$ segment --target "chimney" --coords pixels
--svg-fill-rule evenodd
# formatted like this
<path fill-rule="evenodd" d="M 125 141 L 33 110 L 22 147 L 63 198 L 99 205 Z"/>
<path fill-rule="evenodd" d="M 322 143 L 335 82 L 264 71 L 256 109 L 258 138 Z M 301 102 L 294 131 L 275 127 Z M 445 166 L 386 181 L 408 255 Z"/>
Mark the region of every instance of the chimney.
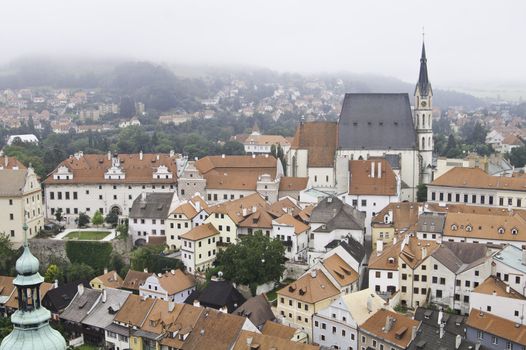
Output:
<path fill-rule="evenodd" d="M 148 273 L 148 268 L 144 268 L 143 271 L 143 272 Z"/>
<path fill-rule="evenodd" d="M 108 269 L 106 266 L 104 269 L 104 274 L 107 274 L 108 273 Z"/>
<path fill-rule="evenodd" d="M 5 168 L 7 168 L 9 160 L 8 156 L 6 154 L 4 157 L 4 164 Z"/>
<path fill-rule="evenodd" d="M 438 314 L 438 318 L 437 320 L 439 325 L 443 324 L 442 323 L 443 316 L 443 312 L 441 308 Z"/>
<path fill-rule="evenodd" d="M 221 157 L 223 159 L 225 159 L 225 154 L 222 154 Z"/>
<path fill-rule="evenodd" d="M 460 345 L 461 345 L 462 339 L 461 335 L 457 335 L 455 341 L 455 349 L 459 349 Z"/>
<path fill-rule="evenodd" d="M 377 254 L 377 255 L 381 255 L 381 254 L 383 251 L 383 244 L 384 242 L 380 240 L 378 240 L 376 244 L 377 244 L 376 250 Z"/>
<path fill-rule="evenodd" d="M 522 245 L 522 265 L 526 265 L 526 245 Z"/>
<path fill-rule="evenodd" d="M 160 156 L 158 153 L 156 156 L 156 160 L 159 161 L 160 160 Z"/>
<path fill-rule="evenodd" d="M 227 306 L 224 306 L 220 308 L 219 311 L 220 312 L 227 314 L 228 312 Z"/>
<path fill-rule="evenodd" d="M 246 342 L 247 346 L 250 348 L 252 344 L 253 338 L 254 337 L 247 337 Z"/>
<path fill-rule="evenodd" d="M 371 168 L 370 177 L 373 178 L 375 177 L 374 164 L 375 166 L 374 161 L 371 161 Z"/>
<path fill-rule="evenodd" d="M 372 294 L 369 294 L 367 298 L 367 309 L 370 314 L 372 311 Z"/>
<path fill-rule="evenodd" d="M 114 281 L 117 281 L 118 279 L 118 275 L 116 271 L 114 271 L 113 276 Z"/>
<path fill-rule="evenodd" d="M 106 289 L 103 289 L 102 292 L 102 300 L 101 298 L 102 303 L 105 303 L 107 299 L 107 294 Z"/>
<path fill-rule="evenodd" d="M 170 156 L 170 158 L 173 158 L 175 155 L 175 151 L 174 150 L 170 150 L 170 154 L 169 152 Z"/>
<path fill-rule="evenodd" d="M 200 201 L 197 200 L 195 203 L 195 208 L 197 212 L 200 212 L 201 210 L 201 206 Z"/>
<path fill-rule="evenodd" d="M 509 295 L 510 291 L 510 286 L 508 285 L 506 285 L 506 293 L 508 293 Z"/>
<path fill-rule="evenodd" d="M 387 316 L 386 319 L 384 330 L 385 333 L 389 332 L 391 329 L 392 324 L 391 321 L 391 317 L 389 316 Z"/>
<path fill-rule="evenodd" d="M 411 340 L 414 340 L 416 338 L 417 332 L 417 326 L 414 326 L 412 327 Z"/>
<path fill-rule="evenodd" d="M 139 153 L 139 159 L 142 160 L 143 160 L 143 153 L 142 149 Z"/>
<path fill-rule="evenodd" d="M 54 280 L 54 284 L 53 288 L 58 288 L 58 280 L 56 279 Z"/>
<path fill-rule="evenodd" d="M 439 335 L 440 339 L 442 339 L 444 335 L 444 325 L 442 322 L 440 325 L 440 331 Z"/>
<path fill-rule="evenodd" d="M 421 249 L 422 255 L 422 259 L 426 258 L 427 256 L 427 249 L 426 247 L 422 247 Z"/>
<path fill-rule="evenodd" d="M 310 274 L 312 278 L 316 278 L 317 276 L 317 272 L 314 268 L 313 270 L 311 270 Z"/>
<path fill-rule="evenodd" d="M 111 151 L 108 151 L 107 155 L 107 159 L 110 160 L 111 160 Z"/>
<path fill-rule="evenodd" d="M 198 301 L 197 299 L 193 301 L 193 306 L 196 307 L 200 307 L 200 304 L 199 299 Z"/>
<path fill-rule="evenodd" d="M 172 276 L 173 275 L 175 275 L 175 271 L 173 268 L 171 271 Z"/>
<path fill-rule="evenodd" d="M 81 282 L 78 286 L 78 293 L 81 297 L 83 295 L 84 291 L 84 286 Z"/>
<path fill-rule="evenodd" d="M 378 163 L 378 178 L 380 179 L 382 176 L 382 169 L 381 164 L 383 163 L 379 162 Z"/>

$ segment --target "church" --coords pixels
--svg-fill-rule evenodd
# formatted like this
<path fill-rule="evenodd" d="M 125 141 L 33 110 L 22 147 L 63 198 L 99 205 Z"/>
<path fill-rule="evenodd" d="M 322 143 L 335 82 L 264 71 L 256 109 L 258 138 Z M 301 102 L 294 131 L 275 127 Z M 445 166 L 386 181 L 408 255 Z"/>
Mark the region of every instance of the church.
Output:
<path fill-rule="evenodd" d="M 290 150 L 287 155 L 287 175 L 292 176 L 309 177 L 310 184 L 315 188 L 335 193 L 343 193 L 348 191 L 349 183 L 349 165 L 351 160 L 386 159 L 401 181 L 400 200 L 416 200 L 417 185 L 432 182 L 432 161 L 433 143 L 432 120 L 432 100 L 433 94 L 428 75 L 425 45 L 423 42 L 420 63 L 419 77 L 414 92 L 414 104 L 412 108 L 408 93 L 349 93 L 345 95 L 338 122 L 301 122 L 296 131 Z"/>

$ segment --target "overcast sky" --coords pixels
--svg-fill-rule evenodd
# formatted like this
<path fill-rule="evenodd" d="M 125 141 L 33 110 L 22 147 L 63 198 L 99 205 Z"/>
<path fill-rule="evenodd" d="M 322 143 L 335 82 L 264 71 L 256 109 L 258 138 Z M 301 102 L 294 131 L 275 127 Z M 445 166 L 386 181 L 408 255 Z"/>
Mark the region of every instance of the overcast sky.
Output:
<path fill-rule="evenodd" d="M 344 71 L 388 75 L 413 83 L 417 77 L 423 25 L 426 33 L 425 37 L 431 81 L 436 84 L 449 85 L 464 81 L 477 82 L 526 81 L 525 57 L 526 1 L 452 0 L 431 1 L 395 0 L 376 1 L 294 0 L 147 0 L 11 0 L 2 2 L 0 9 L 0 61 L 4 62 L 20 56 L 34 55 L 61 55 L 122 56 L 156 61 L 218 65 L 225 64 L 254 65 L 283 71 L 320 72 Z"/>

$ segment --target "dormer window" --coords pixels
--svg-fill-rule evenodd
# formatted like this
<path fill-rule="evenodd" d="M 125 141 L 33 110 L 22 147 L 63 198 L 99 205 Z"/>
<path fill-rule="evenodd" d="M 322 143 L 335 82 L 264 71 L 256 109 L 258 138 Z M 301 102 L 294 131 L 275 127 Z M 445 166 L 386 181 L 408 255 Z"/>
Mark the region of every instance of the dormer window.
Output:
<path fill-rule="evenodd" d="M 458 228 L 456 224 L 452 224 L 451 226 L 451 230 L 453 231 L 456 231 Z"/>
<path fill-rule="evenodd" d="M 518 229 L 516 228 L 512 228 L 511 232 L 513 236 L 514 235 L 517 235 L 518 233 Z"/>
<path fill-rule="evenodd" d="M 471 232 L 473 228 L 470 224 L 468 224 L 465 229 L 467 232 Z"/>
<path fill-rule="evenodd" d="M 503 227 L 499 227 L 498 229 L 498 233 L 502 235 L 503 234 L 505 233 L 505 229 Z"/>

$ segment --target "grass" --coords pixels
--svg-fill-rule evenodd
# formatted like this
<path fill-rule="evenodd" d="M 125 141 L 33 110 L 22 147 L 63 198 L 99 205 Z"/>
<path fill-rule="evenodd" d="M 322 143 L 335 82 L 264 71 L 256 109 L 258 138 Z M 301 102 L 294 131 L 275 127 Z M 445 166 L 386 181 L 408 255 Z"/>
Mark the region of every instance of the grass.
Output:
<path fill-rule="evenodd" d="M 111 233 L 108 231 L 73 231 L 66 235 L 64 238 L 70 240 L 100 240 L 109 235 Z"/>
<path fill-rule="evenodd" d="M 89 345 L 84 344 L 86 345 L 81 345 L 81 346 L 74 349 L 79 350 L 96 350 L 100 348 L 95 346 Z"/>

